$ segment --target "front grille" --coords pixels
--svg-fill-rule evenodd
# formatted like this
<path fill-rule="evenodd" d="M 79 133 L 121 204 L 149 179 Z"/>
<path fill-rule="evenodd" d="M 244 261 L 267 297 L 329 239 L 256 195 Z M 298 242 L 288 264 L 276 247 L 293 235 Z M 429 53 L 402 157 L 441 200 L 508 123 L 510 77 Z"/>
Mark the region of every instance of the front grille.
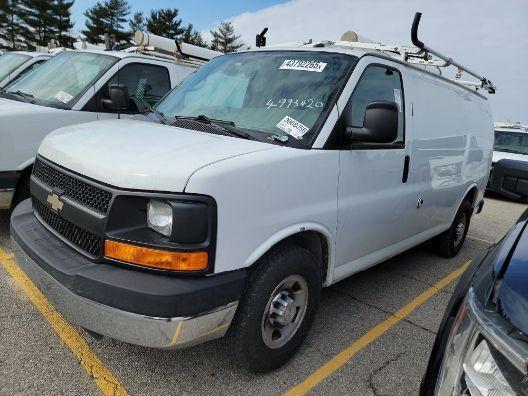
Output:
<path fill-rule="evenodd" d="M 46 224 L 67 240 L 82 250 L 93 256 L 99 256 L 101 253 L 101 249 L 102 239 L 94 234 L 79 227 L 58 215 L 45 205 L 35 198 L 33 196 L 32 201 L 34 209 Z"/>
<path fill-rule="evenodd" d="M 33 169 L 33 175 L 43 183 L 53 189 L 60 189 L 62 194 L 82 205 L 103 214 L 107 213 L 112 197 L 110 192 L 94 186 L 85 182 L 70 176 L 51 166 L 38 159 L 36 159 Z"/>

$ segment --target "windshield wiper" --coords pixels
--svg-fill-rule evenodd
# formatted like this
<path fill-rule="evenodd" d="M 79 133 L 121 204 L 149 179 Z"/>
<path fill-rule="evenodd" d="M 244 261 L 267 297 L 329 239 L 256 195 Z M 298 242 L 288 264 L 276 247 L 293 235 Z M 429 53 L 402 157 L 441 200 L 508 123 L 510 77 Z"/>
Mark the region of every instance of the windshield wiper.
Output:
<path fill-rule="evenodd" d="M 154 114 L 163 125 L 168 125 L 168 122 L 165 117 L 164 114 L 156 109 L 143 98 L 141 97 L 136 97 L 136 98 L 141 104 L 144 108 L 144 110 L 143 114 L 152 113 Z"/>
<path fill-rule="evenodd" d="M 245 139 L 257 140 L 255 137 L 239 128 L 236 127 L 235 123 L 231 121 L 227 121 L 216 119 L 212 119 L 204 115 L 198 115 L 193 117 L 191 116 L 177 116 L 173 117 L 177 120 L 180 119 L 186 119 L 196 121 L 207 124 L 210 124 L 221 127 L 228 135 Z"/>
<path fill-rule="evenodd" d="M 11 94 L 16 95 L 24 99 L 24 101 L 31 103 L 33 103 L 33 101 L 29 99 L 34 99 L 34 96 L 31 94 L 23 92 L 19 90 L 18 90 L 13 92 L 11 91 L 6 91 L 6 92 Z"/>
<path fill-rule="evenodd" d="M 147 104 L 147 109 L 146 113 L 150 112 L 154 114 L 164 126 L 169 124 L 163 113 L 159 111 L 149 104 Z"/>

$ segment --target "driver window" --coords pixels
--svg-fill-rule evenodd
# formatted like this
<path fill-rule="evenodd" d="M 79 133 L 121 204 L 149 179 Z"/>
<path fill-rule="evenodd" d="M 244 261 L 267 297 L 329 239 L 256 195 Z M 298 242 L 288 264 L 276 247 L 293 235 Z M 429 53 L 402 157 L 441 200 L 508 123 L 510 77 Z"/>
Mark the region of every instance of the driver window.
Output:
<path fill-rule="evenodd" d="M 367 105 L 372 102 L 377 101 L 384 101 L 395 102 L 399 109 L 398 126 L 398 137 L 393 143 L 404 143 L 404 107 L 401 75 L 397 70 L 388 67 L 372 65 L 366 68 L 356 86 L 347 106 L 347 120 L 352 126 L 359 127 L 363 127 L 364 118 Z"/>
<path fill-rule="evenodd" d="M 145 104 L 153 105 L 171 89 L 170 78 L 167 68 L 160 66 L 136 63 L 132 63 L 124 66 L 104 85 L 96 96 L 98 101 L 97 106 L 99 112 L 114 112 L 101 106 L 101 99 L 109 97 L 108 86 L 114 84 L 126 85 L 128 89 L 130 97 L 130 108 L 122 113 L 134 114 L 144 110 Z"/>

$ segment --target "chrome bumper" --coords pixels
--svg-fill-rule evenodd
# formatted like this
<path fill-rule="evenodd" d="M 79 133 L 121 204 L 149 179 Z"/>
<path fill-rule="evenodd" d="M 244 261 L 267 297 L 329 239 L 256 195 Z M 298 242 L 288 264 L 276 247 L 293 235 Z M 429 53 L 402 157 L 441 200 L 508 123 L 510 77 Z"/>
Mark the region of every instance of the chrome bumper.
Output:
<path fill-rule="evenodd" d="M 0 209 L 10 209 L 15 190 L 16 189 L 0 189 Z"/>
<path fill-rule="evenodd" d="M 225 335 L 237 308 L 238 302 L 233 302 L 227 305 L 193 317 L 162 318 L 146 316 L 128 312 L 104 305 L 74 294 L 42 269 L 18 247 L 17 243 L 13 240 L 15 247 L 14 252 L 17 263 L 61 314 L 72 323 L 99 334 L 128 343 L 154 348 L 167 349 L 173 349 L 184 348 L 211 340 Z"/>

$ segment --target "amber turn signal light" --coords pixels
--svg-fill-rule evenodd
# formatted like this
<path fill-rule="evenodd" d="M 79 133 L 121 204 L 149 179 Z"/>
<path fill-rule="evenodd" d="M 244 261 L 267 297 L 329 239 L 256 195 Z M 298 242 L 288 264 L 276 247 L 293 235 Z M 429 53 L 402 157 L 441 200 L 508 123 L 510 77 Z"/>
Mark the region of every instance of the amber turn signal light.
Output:
<path fill-rule="evenodd" d="M 109 240 L 105 240 L 105 257 L 111 259 L 147 267 L 165 270 L 184 271 L 199 271 L 207 269 L 208 261 L 208 253 L 203 251 L 193 252 L 178 252 L 154 249 Z"/>

